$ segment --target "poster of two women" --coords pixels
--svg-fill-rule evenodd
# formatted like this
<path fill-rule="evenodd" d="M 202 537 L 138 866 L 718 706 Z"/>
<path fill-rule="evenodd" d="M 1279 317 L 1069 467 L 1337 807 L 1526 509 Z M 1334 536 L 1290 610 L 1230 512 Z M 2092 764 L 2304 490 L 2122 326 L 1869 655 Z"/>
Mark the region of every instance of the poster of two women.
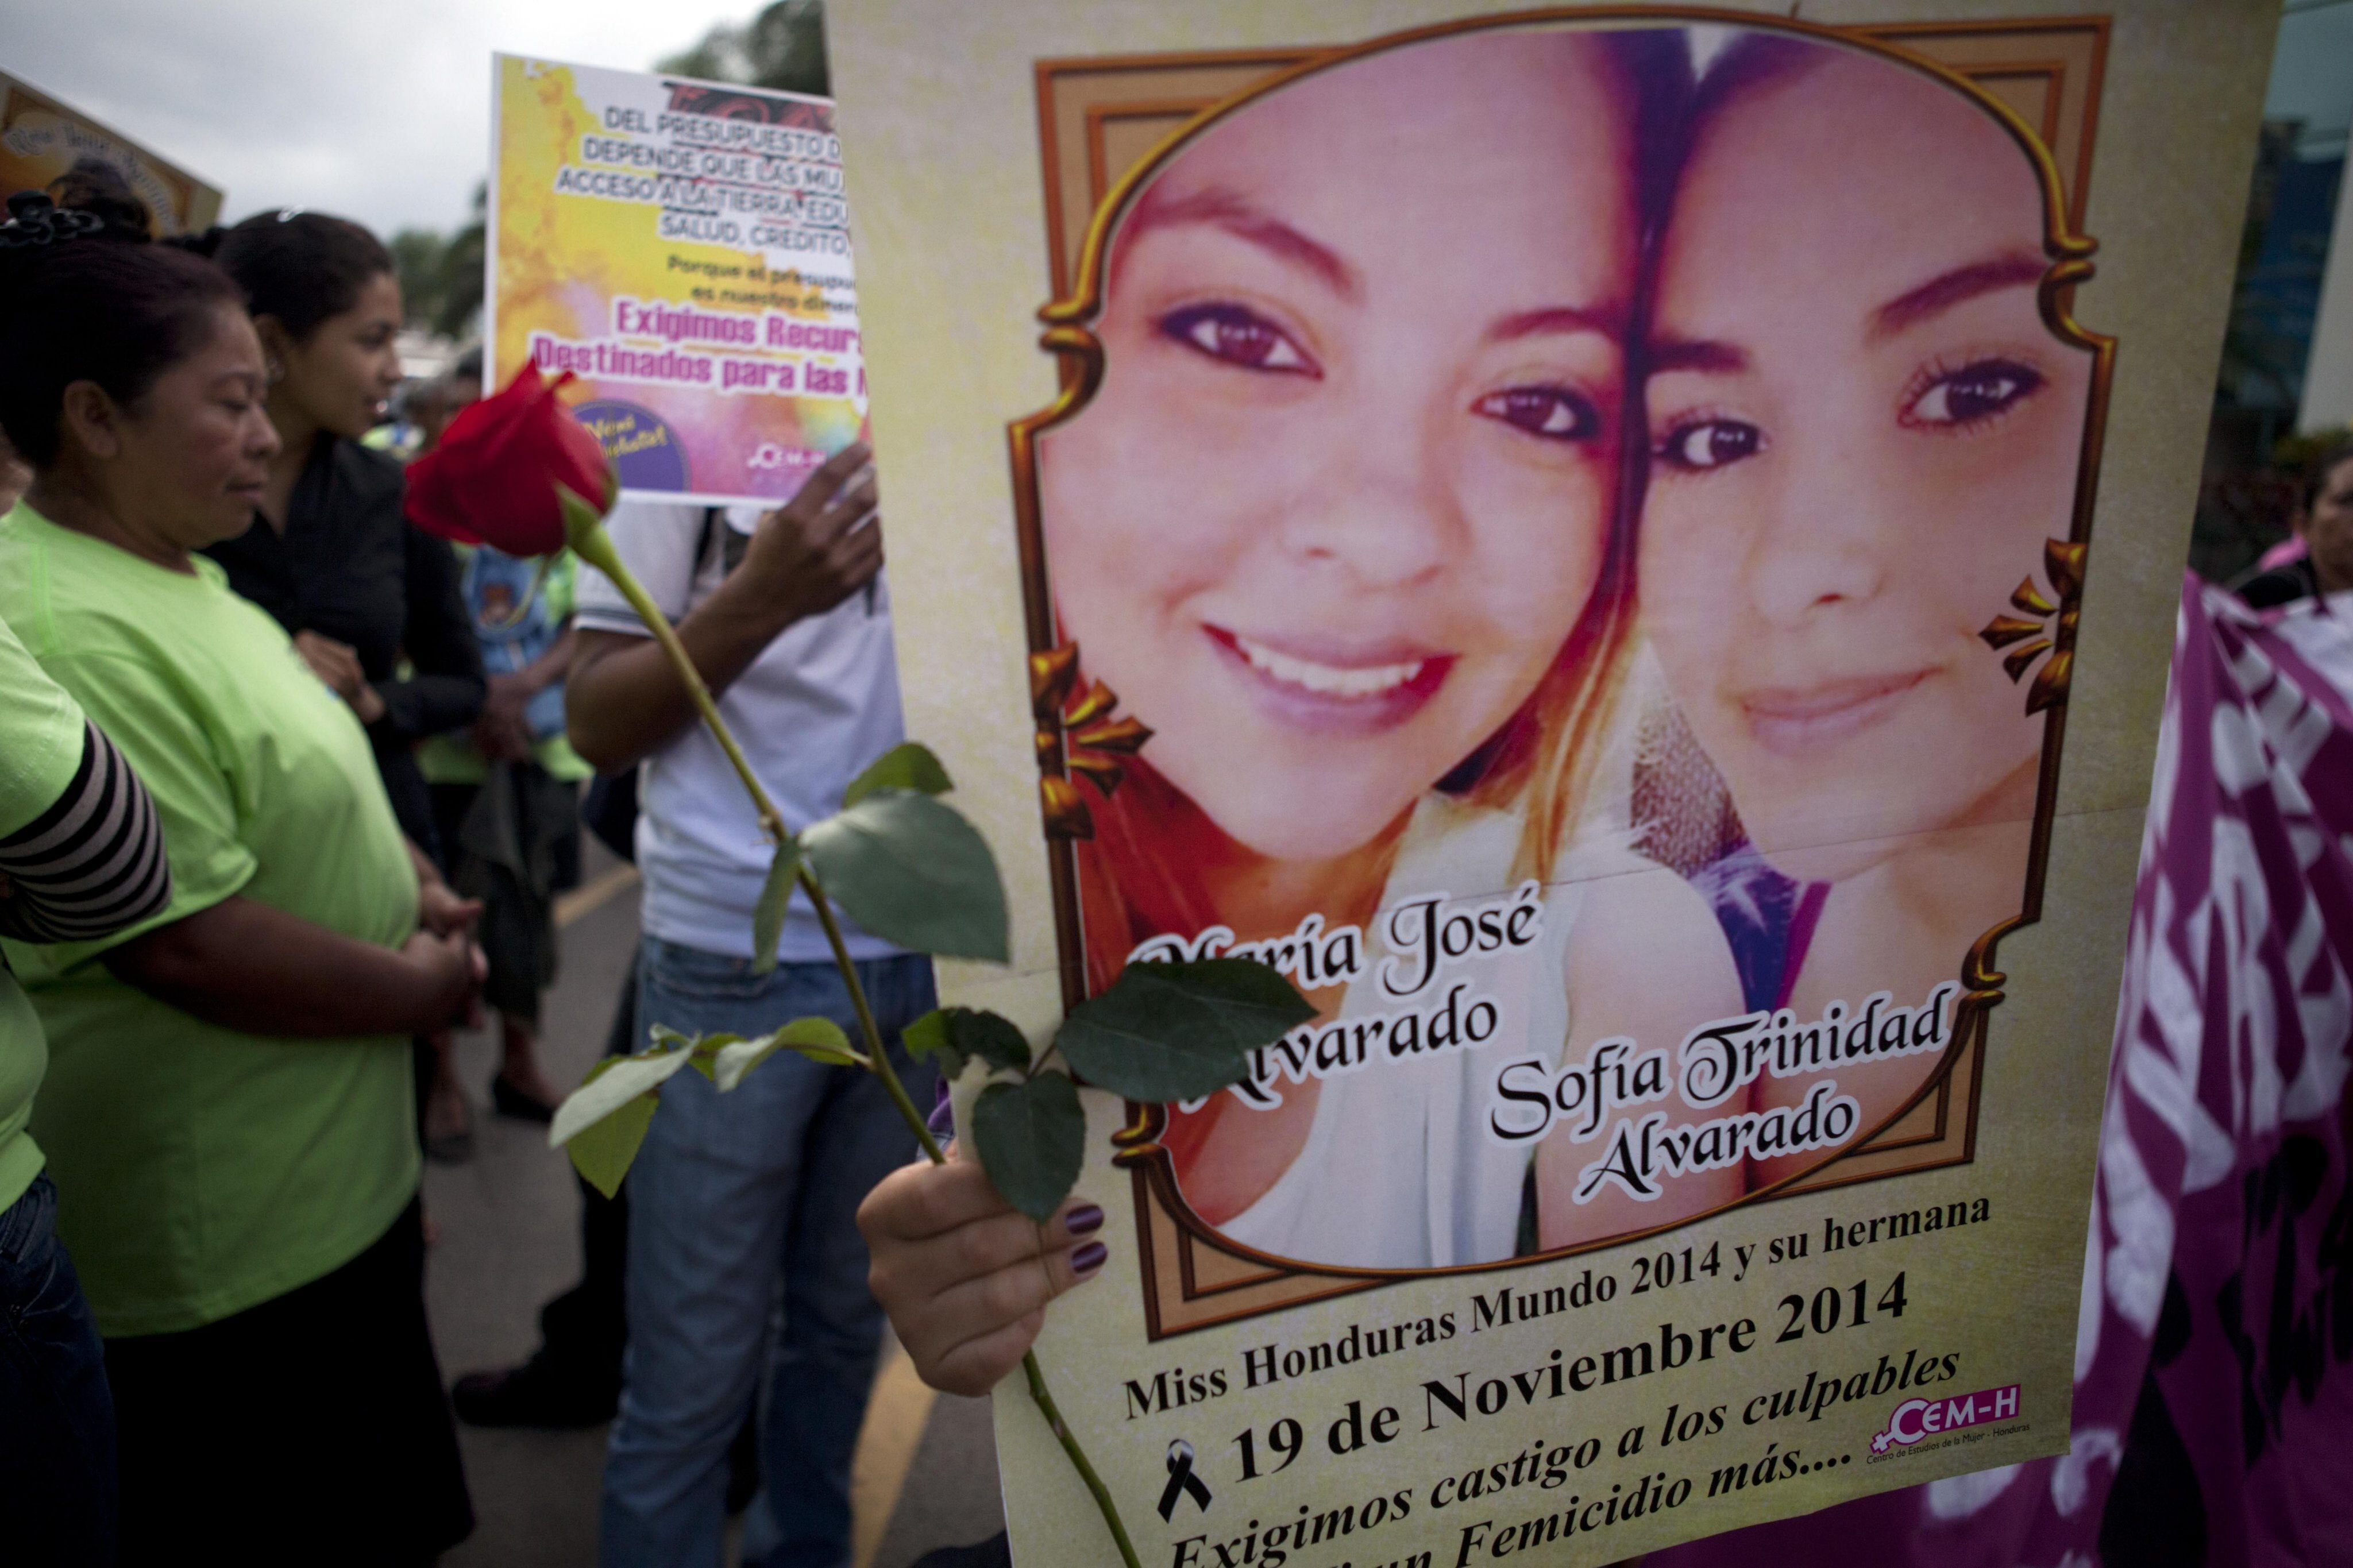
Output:
<path fill-rule="evenodd" d="M 1398 1554 L 1457 1546 L 1429 1447 L 1484 1386 L 1502 1389 L 1479 1441 L 1502 1452 L 1571 1435 L 1508 1373 L 1636 1342 L 1662 1385 L 1596 1389 L 1573 1418 L 1613 1456 L 1572 1483 L 1597 1498 L 1673 1485 L 1672 1403 L 1699 1412 L 1697 1499 L 1639 1510 L 1554 1562 L 1588 1562 L 2059 1447 L 2101 1088 L 2202 406 L 2162 389 L 2209 379 L 2232 258 L 2189 218 L 2242 181 L 2263 63 L 2252 31 L 2156 3 L 2055 18 L 1978 4 L 1804 6 L 1802 17 L 1666 6 L 1015 6 L 983 19 L 904 0 L 845 16 L 836 42 L 843 82 L 952 79 L 958 137 L 876 107 L 845 126 L 878 453 L 894 476 L 890 514 L 912 731 L 939 744 L 999 848 L 1018 907 L 1015 975 L 945 975 L 959 997 L 1043 1023 L 1135 962 L 1236 954 L 1274 964 L 1318 1007 L 1229 1090 L 1169 1107 L 1096 1103 L 1083 1185 L 1118 1216 L 1116 1300 L 1039 1342 L 1074 1420 L 1134 1441 L 1108 1460 L 1150 1512 L 1180 1439 L 1237 1506 L 1203 1504 L 1196 1552 L 1356 1492 L 1421 1500 L 1414 1523 L 1380 1510 Z M 1868 1464 L 1889 1406 L 1873 1356 L 1954 1364 L 1948 1392 L 2023 1390 L 2025 1420 Z M 1413 1413 L 1424 1449 L 1342 1444 L 1271 1486 L 1257 1474 L 1271 1420 L 1328 1424 L 1350 1402 Z M 1176 1363 L 1229 1370 L 1230 1407 L 1197 1420 L 1121 1395 Z M 1760 1493 L 1708 1478 L 1773 1437 L 1815 1449 L 1803 1486 Z M 1008 1494 L 1060 1495 L 1050 1441 L 1000 1412 Z M 1787 1432 L 1737 1413 L 1807 1376 L 1856 1396 Z M 1443 1327 L 1392 1363 L 1317 1363 L 1314 1346 L 1421 1322 Z M 1065 1561 L 1015 1510 L 1017 1560 Z M 1994 1331 L 1989 1290 L 2049 1330 Z M 1674 1360 L 1678 1335 L 1712 1326 L 1706 1362 Z M 953 386 L 931 373 L 951 334 L 966 360 Z"/>

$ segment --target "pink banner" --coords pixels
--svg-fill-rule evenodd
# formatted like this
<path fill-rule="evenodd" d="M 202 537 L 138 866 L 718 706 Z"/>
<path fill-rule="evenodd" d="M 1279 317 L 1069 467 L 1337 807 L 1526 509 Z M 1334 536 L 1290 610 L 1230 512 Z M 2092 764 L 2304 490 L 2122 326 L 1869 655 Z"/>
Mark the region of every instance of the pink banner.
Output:
<path fill-rule="evenodd" d="M 2186 584 L 2137 881 L 2079 1321 L 2072 1452 L 2063 1458 L 1966 1475 L 1651 1554 L 1646 1568 L 1754 1568 L 1867 1562 L 1883 1568 L 2242 1568 L 2353 1563 L 2353 1493 L 2347 1453 L 2353 1428 L 2353 1186 L 2347 1182 L 2346 1082 L 2353 986 L 2353 605 L 2311 600 L 2261 616 L 2192 580 Z"/>

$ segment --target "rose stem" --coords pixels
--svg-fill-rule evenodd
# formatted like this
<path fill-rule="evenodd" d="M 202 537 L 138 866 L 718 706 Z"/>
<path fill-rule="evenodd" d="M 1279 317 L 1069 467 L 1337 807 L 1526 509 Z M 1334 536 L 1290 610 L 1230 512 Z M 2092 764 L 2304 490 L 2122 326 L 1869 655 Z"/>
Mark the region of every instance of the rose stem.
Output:
<path fill-rule="evenodd" d="M 800 879 L 818 911 L 839 969 L 847 982 L 873 1068 L 933 1163 L 944 1163 L 947 1158 L 923 1119 L 918 1114 L 889 1061 L 862 987 L 823 888 L 814 872 L 805 863 L 799 869 Z M 1064 1422 L 1033 1352 L 1024 1352 L 1022 1364 L 1032 1399 L 1092 1496 L 1118 1547 L 1124 1568 L 1140 1568 L 1140 1564 L 1112 1497 L 1078 1441 Z"/>
<path fill-rule="evenodd" d="M 1047 1385 L 1033 1351 L 1025 1352 L 1022 1363 L 1031 1397 L 1096 1502 L 1102 1515 L 1114 1539 L 1125 1568 L 1140 1568 L 1139 1562 L 1111 1495 L 1073 1434 L 1070 1432 Z"/>
<path fill-rule="evenodd" d="M 933 1163 L 945 1163 L 945 1155 L 924 1118 L 913 1105 L 887 1055 L 869 1002 L 822 885 L 813 869 L 804 861 L 797 869 L 798 880 L 813 903 L 839 971 L 846 983 L 868 1049 L 871 1066 Z"/>

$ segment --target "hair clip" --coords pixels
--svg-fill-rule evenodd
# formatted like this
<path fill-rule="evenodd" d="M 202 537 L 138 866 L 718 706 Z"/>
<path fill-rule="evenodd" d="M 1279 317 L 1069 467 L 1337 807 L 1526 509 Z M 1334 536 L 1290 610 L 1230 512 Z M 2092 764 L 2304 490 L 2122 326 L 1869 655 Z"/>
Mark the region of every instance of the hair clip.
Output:
<path fill-rule="evenodd" d="M 290 222 L 303 215 L 304 209 L 298 207 L 284 207 L 277 210 L 273 216 L 273 221 L 281 224 Z"/>
<path fill-rule="evenodd" d="M 98 214 L 56 207 L 48 195 L 37 190 L 22 190 L 6 198 L 10 219 L 0 226 L 0 249 L 48 245 L 101 230 L 105 225 Z"/>

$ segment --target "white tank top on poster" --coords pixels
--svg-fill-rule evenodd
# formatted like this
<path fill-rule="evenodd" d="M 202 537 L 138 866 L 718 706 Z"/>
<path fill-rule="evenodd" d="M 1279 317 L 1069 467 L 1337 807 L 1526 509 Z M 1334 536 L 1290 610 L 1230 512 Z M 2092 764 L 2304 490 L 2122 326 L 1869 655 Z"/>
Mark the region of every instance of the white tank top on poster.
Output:
<path fill-rule="evenodd" d="M 1494 1261 L 1514 1256 L 1532 1143 L 1501 1141 L 1488 1129 L 1497 1070 L 1508 1060 L 1537 1057 L 1548 1074 L 1557 1066 L 1569 1031 L 1566 961 L 1567 944 L 1592 879 L 1649 868 L 1614 835 L 1608 843 L 1581 845 L 1556 869 L 1556 881 L 1541 890 L 1542 931 L 1528 945 L 1457 959 L 1445 971 L 1442 987 L 1494 1002 L 1497 1024 L 1481 1043 L 1396 1055 L 1374 1046 L 1364 1064 L 1321 1079 L 1318 1106 L 1301 1154 L 1258 1202 L 1219 1228 L 1230 1239 L 1267 1253 L 1319 1264 L 1378 1268 L 1431 1268 Z M 1400 1004 L 1382 992 L 1381 963 L 1397 955 L 1387 942 L 1391 910 L 1442 894 L 1455 906 L 1482 898 L 1500 903 L 1511 899 L 1522 824 L 1519 815 L 1430 796 L 1415 811 L 1366 941 L 1369 963 L 1345 995 L 1340 1021 L 1396 1013 Z M 1276 1087 L 1297 1089 L 1287 1076 Z"/>

